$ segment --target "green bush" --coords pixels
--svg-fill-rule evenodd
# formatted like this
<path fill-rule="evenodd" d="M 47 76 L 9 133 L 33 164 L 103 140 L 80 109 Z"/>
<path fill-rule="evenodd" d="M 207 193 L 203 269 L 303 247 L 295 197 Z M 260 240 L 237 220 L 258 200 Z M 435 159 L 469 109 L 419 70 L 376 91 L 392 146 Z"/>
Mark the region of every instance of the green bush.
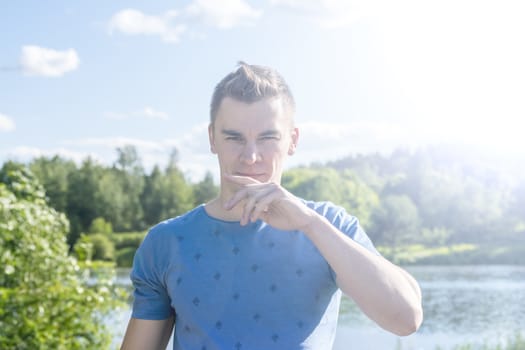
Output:
<path fill-rule="evenodd" d="M 92 258 L 93 260 L 114 261 L 115 259 L 115 249 L 114 244 L 109 237 L 103 234 L 97 234 L 86 235 L 82 236 L 81 240 L 85 239 L 93 245 L 93 253 Z"/>
<path fill-rule="evenodd" d="M 92 260 L 93 256 L 93 244 L 87 240 L 81 237 L 75 244 L 73 248 L 75 255 L 79 262 L 89 262 Z"/>
<path fill-rule="evenodd" d="M 118 267 L 131 267 L 133 262 L 133 260 L 136 250 L 136 248 L 131 247 L 127 247 L 117 251 L 117 255 L 116 262 Z"/>
<path fill-rule="evenodd" d="M 116 249 L 118 250 L 129 247 L 132 248 L 137 249 L 140 244 L 145 236 L 146 232 L 127 232 L 123 233 L 113 233 L 110 237 L 114 244 Z"/>
<path fill-rule="evenodd" d="M 66 242 L 66 233 L 68 229 L 68 222 L 64 215 L 47 206 L 43 189 L 26 169 L 20 165 L 8 162 L 0 171 L 0 349 L 29 349 L 108 349 L 111 339 L 111 335 L 104 325 L 103 318 L 106 312 L 115 307 L 115 296 L 109 284 L 100 279 L 96 286 L 88 286 L 89 275 L 80 269 L 77 260 L 68 255 L 68 246 Z"/>
<path fill-rule="evenodd" d="M 98 233 L 110 235 L 113 231 L 112 224 L 101 217 L 97 217 L 92 221 L 90 226 L 88 230 L 89 233 L 92 234 Z"/>

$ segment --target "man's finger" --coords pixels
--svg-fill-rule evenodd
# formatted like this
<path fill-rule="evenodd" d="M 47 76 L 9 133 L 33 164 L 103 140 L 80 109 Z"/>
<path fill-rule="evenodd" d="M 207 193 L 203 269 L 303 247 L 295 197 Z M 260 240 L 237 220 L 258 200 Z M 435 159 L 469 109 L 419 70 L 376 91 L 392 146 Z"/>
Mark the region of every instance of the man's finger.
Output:
<path fill-rule="evenodd" d="M 224 178 L 229 181 L 240 185 L 246 185 L 259 184 L 262 182 L 257 181 L 257 180 L 247 176 L 232 175 L 228 174 L 224 174 Z"/>

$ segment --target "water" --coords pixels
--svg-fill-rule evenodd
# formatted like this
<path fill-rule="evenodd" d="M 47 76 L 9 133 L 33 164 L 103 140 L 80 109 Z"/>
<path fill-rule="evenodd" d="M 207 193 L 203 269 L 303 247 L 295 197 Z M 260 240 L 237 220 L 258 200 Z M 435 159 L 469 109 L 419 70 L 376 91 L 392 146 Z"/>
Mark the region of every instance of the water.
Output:
<path fill-rule="evenodd" d="M 415 266 L 405 268 L 419 281 L 423 294 L 424 322 L 418 332 L 408 337 L 399 337 L 383 330 L 366 318 L 352 301 L 345 297 L 343 298 L 334 350 L 362 349 L 409 350 L 434 350 L 439 346 L 441 350 L 453 349 L 456 345 L 468 343 L 475 344 L 503 344 L 506 339 L 525 329 L 525 266 Z M 115 342 L 120 341 L 130 314 L 130 310 L 122 310 L 111 323 L 117 325 L 115 329 Z M 129 286 L 128 270 L 121 270 L 119 274 L 119 281 Z"/>

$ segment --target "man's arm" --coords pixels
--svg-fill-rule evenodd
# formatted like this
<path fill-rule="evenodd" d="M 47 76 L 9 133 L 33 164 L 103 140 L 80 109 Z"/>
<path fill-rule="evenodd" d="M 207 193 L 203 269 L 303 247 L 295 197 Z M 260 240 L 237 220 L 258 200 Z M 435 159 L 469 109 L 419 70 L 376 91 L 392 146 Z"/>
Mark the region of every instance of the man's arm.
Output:
<path fill-rule="evenodd" d="M 405 271 L 382 257 L 371 252 L 341 232 L 325 218 L 304 204 L 278 184 L 272 183 L 262 183 L 247 177 L 227 175 L 225 179 L 239 185 L 239 190 L 223 204 L 226 211 L 238 207 L 242 212 L 240 221 L 242 225 L 261 219 L 274 227 L 284 230 L 300 230 L 306 234 L 336 273 L 338 285 L 344 293 L 351 297 L 366 315 L 383 328 L 398 335 L 407 335 L 416 331 L 422 323 L 423 317 L 421 291 L 416 281 Z"/>
<path fill-rule="evenodd" d="M 174 317 L 163 320 L 146 320 L 134 318 L 130 319 L 121 347 L 121 350 L 165 350 L 169 341 L 173 329 L 174 321 Z"/>
<path fill-rule="evenodd" d="M 303 231 L 313 242 L 335 272 L 337 277 L 337 283 L 343 292 L 352 298 L 365 314 L 383 328 L 401 336 L 408 335 L 416 331 L 422 322 L 423 316 L 421 301 L 421 291 L 415 279 L 402 269 L 380 256 L 374 254 L 338 230 L 323 217 L 316 213 L 311 213 L 315 217 Z"/>

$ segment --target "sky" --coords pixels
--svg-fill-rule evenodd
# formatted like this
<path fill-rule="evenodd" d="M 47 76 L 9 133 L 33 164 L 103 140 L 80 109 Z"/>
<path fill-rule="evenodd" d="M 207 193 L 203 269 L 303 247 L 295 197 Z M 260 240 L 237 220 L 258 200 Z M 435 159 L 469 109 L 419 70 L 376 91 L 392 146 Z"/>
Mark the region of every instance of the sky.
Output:
<path fill-rule="evenodd" d="M 525 3 L 520 0 L 398 0 L 272 0 L 108 1 L 23 0 L 0 2 L 0 164 L 9 159 L 28 163 L 33 157 L 58 155 L 80 162 L 89 156 L 108 166 L 116 161 L 116 148 L 134 144 L 146 169 L 166 164 L 173 149 L 178 149 L 180 167 L 191 181 L 199 181 L 208 170 L 217 177 L 217 160 L 210 152 L 207 135 L 211 94 L 217 82 L 236 67 L 238 60 L 273 67 L 283 75 L 293 92 L 297 106 L 296 121 L 300 134 L 298 150 L 288 164 L 294 166 L 335 160 L 350 155 L 378 152 L 386 154 L 398 148 L 416 149 L 432 145 L 472 147 L 504 157 L 525 156 Z"/>

